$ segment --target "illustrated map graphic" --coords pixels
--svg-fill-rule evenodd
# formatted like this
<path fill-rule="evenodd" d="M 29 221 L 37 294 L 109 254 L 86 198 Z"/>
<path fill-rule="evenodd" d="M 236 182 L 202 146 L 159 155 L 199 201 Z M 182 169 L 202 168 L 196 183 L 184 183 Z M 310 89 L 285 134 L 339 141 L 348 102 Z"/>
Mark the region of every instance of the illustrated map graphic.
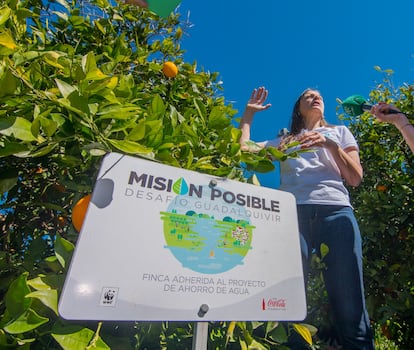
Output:
<path fill-rule="evenodd" d="M 216 274 L 224 272 L 242 264 L 245 257 L 251 249 L 252 236 L 254 227 L 245 216 L 241 218 L 237 217 L 240 212 L 240 206 L 234 205 L 233 210 L 230 205 L 222 200 L 214 203 L 200 203 L 195 199 L 181 194 L 170 205 L 167 212 L 161 212 L 161 218 L 164 222 L 163 226 L 166 245 L 165 248 L 169 249 L 177 260 L 185 267 L 197 272 L 208 274 Z M 234 215 L 221 214 L 224 207 L 226 212 Z"/>

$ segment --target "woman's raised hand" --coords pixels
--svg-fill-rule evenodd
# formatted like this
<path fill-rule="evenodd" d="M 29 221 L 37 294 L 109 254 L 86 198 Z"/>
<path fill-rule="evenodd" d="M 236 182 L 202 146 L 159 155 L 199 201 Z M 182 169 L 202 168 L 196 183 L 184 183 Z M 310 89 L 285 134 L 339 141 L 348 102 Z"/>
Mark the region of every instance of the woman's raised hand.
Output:
<path fill-rule="evenodd" d="M 271 103 L 265 104 L 265 102 L 268 96 L 268 90 L 263 87 L 259 87 L 259 88 L 253 90 L 253 91 L 247 104 L 246 109 L 250 109 L 252 112 L 256 112 L 266 110 L 271 107 Z"/>

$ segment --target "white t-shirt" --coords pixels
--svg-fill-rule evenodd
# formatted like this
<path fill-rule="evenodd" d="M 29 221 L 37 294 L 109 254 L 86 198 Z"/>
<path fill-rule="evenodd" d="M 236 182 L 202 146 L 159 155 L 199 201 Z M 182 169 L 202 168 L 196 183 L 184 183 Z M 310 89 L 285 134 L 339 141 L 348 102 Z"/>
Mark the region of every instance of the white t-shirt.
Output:
<path fill-rule="evenodd" d="M 300 153 L 298 158 L 290 158 L 280 162 L 280 185 L 279 190 L 290 192 L 295 196 L 297 204 L 309 204 L 338 205 L 351 206 L 348 192 L 344 184 L 338 168 L 331 154 L 326 148 L 320 147 L 316 147 L 313 151 L 309 152 Z M 338 144 L 343 149 L 350 147 L 354 147 L 358 150 L 358 145 L 354 137 L 347 127 L 342 125 L 333 127 L 320 127 L 313 130 L 318 131 Z M 264 142 L 265 147 L 270 146 L 277 147 L 282 139 L 280 138 Z"/>

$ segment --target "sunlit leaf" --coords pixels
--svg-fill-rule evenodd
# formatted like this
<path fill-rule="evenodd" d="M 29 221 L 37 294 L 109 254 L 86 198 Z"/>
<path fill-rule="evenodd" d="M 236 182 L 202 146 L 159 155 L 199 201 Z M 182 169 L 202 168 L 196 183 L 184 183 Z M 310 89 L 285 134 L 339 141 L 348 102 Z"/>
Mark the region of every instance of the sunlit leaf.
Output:
<path fill-rule="evenodd" d="M 8 70 L 6 70 L 2 76 L 0 78 L 0 97 L 3 96 L 12 95 L 17 92 L 19 87 L 20 87 L 19 83 L 16 77 Z"/>
<path fill-rule="evenodd" d="M 57 315 L 58 315 L 58 294 L 56 289 L 51 289 L 47 290 L 43 289 L 44 290 L 38 290 L 30 293 L 25 296 L 29 298 L 29 297 L 39 299 L 43 304 L 49 308 Z"/>
<path fill-rule="evenodd" d="M 208 120 L 208 127 L 215 129 L 223 129 L 229 125 L 230 124 L 230 120 L 229 119 L 223 111 L 218 107 L 213 108 L 213 109 L 209 115 Z"/>
<path fill-rule="evenodd" d="M 145 124 L 146 126 L 145 120 L 140 120 L 137 124 L 129 133 L 127 137 L 129 140 L 134 141 L 138 141 L 142 140 L 145 136 Z"/>
<path fill-rule="evenodd" d="M 312 336 L 310 331 L 306 326 L 301 324 L 293 323 L 293 327 L 296 331 L 307 343 L 307 344 L 312 345 L 313 343 Z"/>
<path fill-rule="evenodd" d="M 320 247 L 321 258 L 323 259 L 329 252 L 329 246 L 324 243 L 322 243 Z"/>
<path fill-rule="evenodd" d="M 88 80 L 99 80 L 107 78 L 108 76 L 101 71 L 101 70 L 97 68 L 92 70 L 91 70 L 86 73 L 86 75 L 85 79 Z"/>
<path fill-rule="evenodd" d="M 140 109 L 138 106 L 132 105 L 127 106 L 119 105 L 112 105 L 105 108 L 96 114 L 101 119 L 119 119 L 123 120 L 133 118 L 131 117 L 135 117 L 140 113 Z"/>
<path fill-rule="evenodd" d="M 41 316 L 33 310 L 29 309 L 25 311 L 18 317 L 5 325 L 3 328 L 7 333 L 14 334 L 19 334 L 31 331 L 31 330 L 35 329 L 48 322 L 49 320 L 48 318 Z"/>
<path fill-rule="evenodd" d="M 64 69 L 64 67 L 59 63 L 58 62 L 60 55 L 58 52 L 54 51 L 50 51 L 46 53 L 43 56 L 43 58 L 46 63 L 56 68 L 60 69 Z"/>
<path fill-rule="evenodd" d="M 261 185 L 259 180 L 256 174 L 252 174 L 247 180 L 248 183 L 259 186 Z"/>
<path fill-rule="evenodd" d="M 17 139 L 24 141 L 39 141 L 39 142 L 43 140 L 40 136 L 36 138 L 31 131 L 31 126 L 32 126 L 31 122 L 26 119 L 20 117 L 16 117 L 14 122 L 12 126 L 6 129 L 4 129 L 0 130 L 0 134 L 2 134 L 8 136 L 13 136 Z"/>
<path fill-rule="evenodd" d="M 67 13 L 66 13 L 59 11 L 51 11 L 51 13 L 55 15 L 65 21 L 65 22 L 68 21 L 69 17 L 68 17 Z"/>
<path fill-rule="evenodd" d="M 86 75 L 90 72 L 96 71 L 98 69 L 97 66 L 94 53 L 93 52 L 89 52 L 89 53 L 83 56 L 82 59 L 82 67 L 83 71 L 85 74 Z"/>
<path fill-rule="evenodd" d="M 150 120 L 159 119 L 163 116 L 166 110 L 166 106 L 165 106 L 162 98 L 157 94 L 153 98 L 148 112 Z"/>
<path fill-rule="evenodd" d="M 3 32 L 0 32 L 0 45 L 12 50 L 16 49 L 17 46 L 12 36 L 9 32 L 5 31 L 1 31 Z"/>
<path fill-rule="evenodd" d="M 145 146 L 139 143 L 128 140 L 120 140 L 108 139 L 109 142 L 118 150 L 126 153 L 133 154 L 150 154 L 152 151 L 152 149 Z"/>
<path fill-rule="evenodd" d="M 11 9 L 7 6 L 5 5 L 0 8 L 0 25 L 3 25 L 9 18 L 11 13 Z"/>
<path fill-rule="evenodd" d="M 70 94 L 76 90 L 77 89 L 73 86 L 59 79 L 55 79 L 56 84 L 60 92 L 64 98 L 68 98 Z"/>
<path fill-rule="evenodd" d="M 194 105 L 199 114 L 203 121 L 205 117 L 206 119 L 206 108 L 203 103 L 200 99 L 194 99 Z"/>
<path fill-rule="evenodd" d="M 67 269 L 70 263 L 74 249 L 74 245 L 69 241 L 65 239 L 58 234 L 57 233 L 54 245 L 55 253 L 56 256 L 59 262 L 64 269 Z"/>
<path fill-rule="evenodd" d="M 78 326 L 68 326 L 63 328 L 56 328 L 52 330 L 52 336 L 64 350 L 84 350 L 89 348 L 99 350 L 109 350 L 110 348 L 99 336 L 94 344 L 93 347 L 89 347 L 90 343 L 93 338 L 95 334 L 92 330 Z"/>

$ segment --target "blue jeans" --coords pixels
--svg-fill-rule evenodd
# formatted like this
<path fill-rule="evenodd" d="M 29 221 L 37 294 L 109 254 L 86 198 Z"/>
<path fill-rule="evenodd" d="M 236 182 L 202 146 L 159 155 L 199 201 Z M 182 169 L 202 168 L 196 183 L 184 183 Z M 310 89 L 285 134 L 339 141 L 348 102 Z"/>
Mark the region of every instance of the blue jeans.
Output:
<path fill-rule="evenodd" d="M 320 255 L 320 244 L 326 244 L 330 252 L 323 258 L 326 268 L 323 272 L 325 285 L 333 318 L 344 350 L 374 350 L 374 342 L 365 302 L 363 281 L 362 250 L 360 231 L 352 208 L 345 206 L 323 205 L 298 205 L 298 217 L 304 272 L 304 277 L 308 274 L 310 258 L 313 251 Z"/>

